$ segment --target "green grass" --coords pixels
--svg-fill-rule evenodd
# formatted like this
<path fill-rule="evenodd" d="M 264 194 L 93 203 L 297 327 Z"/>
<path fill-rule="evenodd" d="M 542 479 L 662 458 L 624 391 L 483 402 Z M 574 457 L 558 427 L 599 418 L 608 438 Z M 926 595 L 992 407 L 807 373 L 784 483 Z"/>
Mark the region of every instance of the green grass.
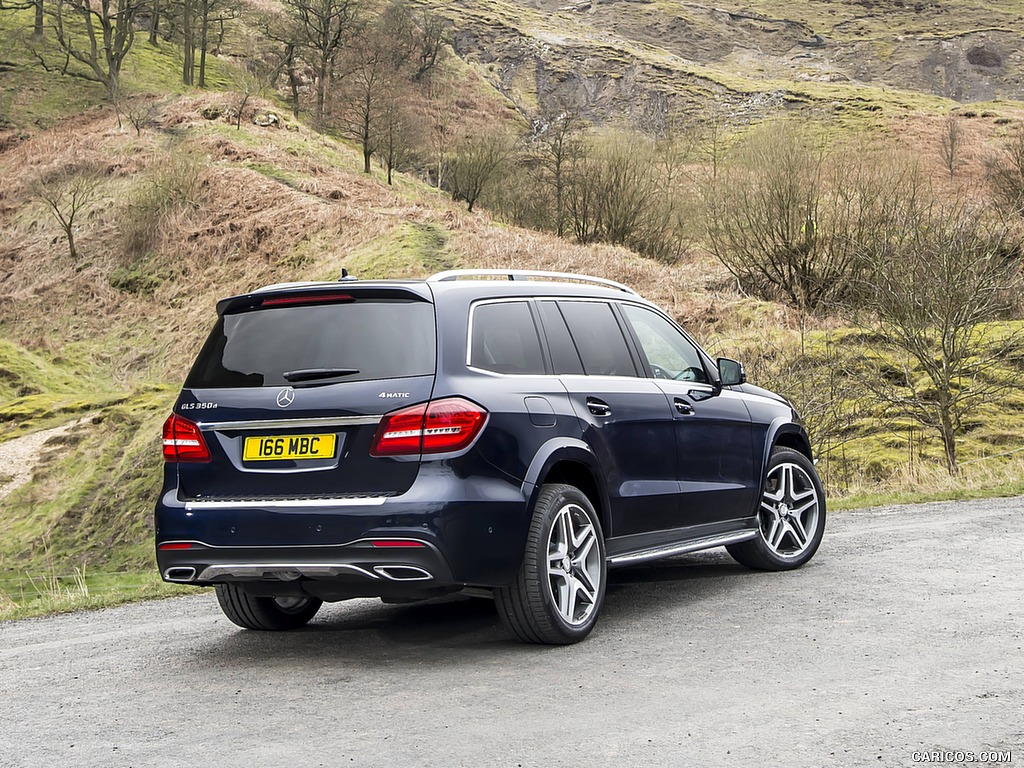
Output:
<path fill-rule="evenodd" d="M 457 265 L 453 256 L 446 251 L 447 232 L 435 224 L 406 222 L 396 227 L 362 247 L 349 252 L 344 261 L 350 273 L 364 279 L 375 279 L 391 277 L 419 277 L 430 273 L 453 268 Z M 320 277 L 322 279 L 335 279 L 337 275 Z"/>
<path fill-rule="evenodd" d="M 0 128 L 7 127 L 22 131 L 50 126 L 65 117 L 82 113 L 97 105 L 108 102 L 107 90 L 101 84 L 55 71 L 49 73 L 39 65 L 36 52 L 53 68 L 62 65 L 64 58 L 56 44 L 53 30 L 47 25 L 42 41 L 31 41 L 33 11 L 4 11 L 0 16 L 0 59 L 9 69 L 0 80 Z M 156 46 L 151 45 L 146 34 L 137 33 L 122 68 L 122 88 L 125 94 L 172 94 L 189 92 L 190 88 L 181 82 L 182 54 L 179 46 L 162 41 Z M 233 66 L 213 56 L 207 56 L 206 86 L 207 90 L 227 90 L 231 88 Z M 68 70 L 79 73 L 87 73 L 85 66 L 73 61 Z"/>
<path fill-rule="evenodd" d="M 12 620 L 84 610 L 94 610 L 138 601 L 194 594 L 209 591 L 169 584 L 160 581 L 155 567 L 145 572 L 133 572 L 94 574 L 80 571 L 61 576 L 55 572 L 22 575 L 16 578 L 0 579 L 0 621 Z"/>
<path fill-rule="evenodd" d="M 22 572 L 47 572 L 54 568 L 65 574 L 76 568 L 106 572 L 143 569 L 151 565 L 152 509 L 160 488 L 162 461 L 160 449 L 160 427 L 172 404 L 174 392 L 158 388 L 136 394 L 123 403 L 98 409 L 89 425 L 81 425 L 48 443 L 30 483 L 16 490 L 4 500 L 4 514 L 0 522 L 0 579 Z"/>
<path fill-rule="evenodd" d="M 77 358 L 77 350 L 67 348 L 61 357 L 51 360 L 0 338 L 0 442 L 41 429 L 62 424 L 80 415 L 124 401 L 126 395 L 98 373 L 89 373 L 90 367 Z"/>

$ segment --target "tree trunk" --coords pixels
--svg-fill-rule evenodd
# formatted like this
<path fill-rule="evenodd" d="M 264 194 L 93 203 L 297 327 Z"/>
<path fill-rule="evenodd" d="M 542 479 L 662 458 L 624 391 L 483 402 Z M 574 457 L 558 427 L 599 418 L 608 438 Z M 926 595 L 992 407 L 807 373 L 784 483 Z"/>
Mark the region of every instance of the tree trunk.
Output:
<path fill-rule="evenodd" d="M 195 53 L 192 6 L 192 0 L 185 0 L 182 5 L 182 14 L 183 53 L 184 59 L 182 73 L 183 84 L 192 85 L 194 81 L 194 51 Z"/>
<path fill-rule="evenodd" d="M 956 435 L 952 422 L 948 413 L 944 410 L 941 415 L 941 420 L 940 431 L 944 449 L 944 455 L 948 471 L 950 475 L 956 477 L 959 473 L 959 469 L 955 441 Z"/>
<path fill-rule="evenodd" d="M 318 124 L 318 131 L 323 132 L 323 122 L 324 110 L 327 86 L 327 78 L 329 74 L 329 62 L 327 56 L 322 56 L 319 64 L 317 88 L 317 111 L 316 116 Z"/>
<path fill-rule="evenodd" d="M 44 32 L 44 11 L 43 0 L 34 0 L 34 7 L 35 12 L 34 23 L 32 37 L 37 40 L 42 39 Z"/>
<path fill-rule="evenodd" d="M 298 83 L 298 76 L 295 69 L 295 44 L 289 44 L 286 49 L 287 72 L 291 94 L 293 117 L 298 120 L 300 109 Z"/>
<path fill-rule="evenodd" d="M 205 72 L 208 42 L 209 4 L 209 0 L 202 0 L 201 7 L 202 18 L 200 38 L 200 53 L 199 76 L 198 84 L 200 88 L 205 88 Z"/>
<path fill-rule="evenodd" d="M 149 41 L 151 45 L 156 45 L 158 41 L 159 24 L 160 16 L 160 0 L 152 0 L 152 7 L 150 20 Z"/>

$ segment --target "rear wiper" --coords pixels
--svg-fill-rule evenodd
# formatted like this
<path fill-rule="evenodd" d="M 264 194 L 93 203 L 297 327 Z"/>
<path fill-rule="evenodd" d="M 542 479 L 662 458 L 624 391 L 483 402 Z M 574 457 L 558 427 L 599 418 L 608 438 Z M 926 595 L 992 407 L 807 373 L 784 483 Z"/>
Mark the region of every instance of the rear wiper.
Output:
<path fill-rule="evenodd" d="M 350 368 L 308 368 L 289 371 L 282 374 L 285 379 L 290 382 L 297 382 L 310 381 L 340 377 L 356 374 L 360 372 L 358 369 Z"/>

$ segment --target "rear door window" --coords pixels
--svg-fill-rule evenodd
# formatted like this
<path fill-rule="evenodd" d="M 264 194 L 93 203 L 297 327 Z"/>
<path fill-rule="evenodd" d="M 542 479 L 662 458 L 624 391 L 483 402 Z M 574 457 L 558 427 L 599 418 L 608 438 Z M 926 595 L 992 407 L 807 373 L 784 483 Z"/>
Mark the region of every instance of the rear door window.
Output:
<path fill-rule="evenodd" d="M 478 369 L 509 374 L 545 374 L 544 359 L 536 326 L 528 303 L 524 301 L 510 301 L 474 305 L 471 324 L 472 332 L 470 365 Z"/>
<path fill-rule="evenodd" d="M 586 375 L 637 376 L 633 360 L 619 324 L 610 305 L 606 302 L 560 301 L 559 305 L 581 359 Z"/>
<path fill-rule="evenodd" d="M 184 385 L 188 388 L 210 388 L 283 386 L 294 383 L 283 375 L 288 372 L 328 369 L 345 372 L 329 382 L 360 381 L 428 375 L 435 372 L 436 350 L 434 309 L 432 304 L 421 301 L 376 299 L 332 304 L 290 306 L 227 314 L 220 318 Z"/>

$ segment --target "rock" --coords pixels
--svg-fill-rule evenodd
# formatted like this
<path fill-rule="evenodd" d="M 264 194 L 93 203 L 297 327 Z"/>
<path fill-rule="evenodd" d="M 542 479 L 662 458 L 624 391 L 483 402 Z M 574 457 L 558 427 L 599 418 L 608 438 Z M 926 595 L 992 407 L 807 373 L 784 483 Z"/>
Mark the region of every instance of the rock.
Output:
<path fill-rule="evenodd" d="M 200 111 L 202 117 L 208 120 L 215 120 L 221 117 L 224 113 L 222 107 L 214 105 L 209 105 L 202 108 Z"/>
<path fill-rule="evenodd" d="M 281 122 L 279 116 L 272 112 L 267 112 L 265 113 L 257 114 L 253 119 L 254 124 L 261 127 L 280 127 Z"/>

